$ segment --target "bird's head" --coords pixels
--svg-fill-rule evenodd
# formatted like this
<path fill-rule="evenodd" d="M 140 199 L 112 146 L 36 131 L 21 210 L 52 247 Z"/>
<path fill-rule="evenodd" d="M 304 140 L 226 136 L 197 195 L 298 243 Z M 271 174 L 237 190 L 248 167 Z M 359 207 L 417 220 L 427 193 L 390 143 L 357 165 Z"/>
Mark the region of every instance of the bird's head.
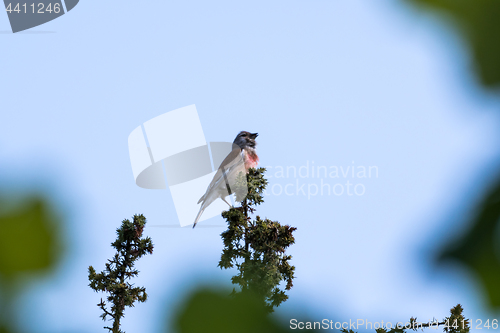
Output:
<path fill-rule="evenodd" d="M 241 131 L 236 137 L 233 143 L 239 146 L 241 149 L 250 148 L 254 149 L 256 146 L 256 142 L 255 140 L 258 135 L 258 133 L 252 133 L 245 131 Z"/>

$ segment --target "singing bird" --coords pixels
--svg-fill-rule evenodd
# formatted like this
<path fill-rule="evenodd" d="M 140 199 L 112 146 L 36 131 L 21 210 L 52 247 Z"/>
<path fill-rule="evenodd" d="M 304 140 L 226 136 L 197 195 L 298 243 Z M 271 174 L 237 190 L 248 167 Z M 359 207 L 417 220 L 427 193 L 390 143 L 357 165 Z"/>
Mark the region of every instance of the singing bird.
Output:
<path fill-rule="evenodd" d="M 208 206 L 219 197 L 231 207 L 232 205 L 226 201 L 225 197 L 230 194 L 227 189 L 227 185 L 234 184 L 240 172 L 248 173 L 248 170 L 257 166 L 259 159 L 255 149 L 256 145 L 256 138 L 259 133 L 252 133 L 245 131 L 241 131 L 236 137 L 233 143 L 233 150 L 228 154 L 219 167 L 213 179 L 209 185 L 205 193 L 198 202 L 201 206 L 193 225 L 195 227 L 204 211 Z"/>

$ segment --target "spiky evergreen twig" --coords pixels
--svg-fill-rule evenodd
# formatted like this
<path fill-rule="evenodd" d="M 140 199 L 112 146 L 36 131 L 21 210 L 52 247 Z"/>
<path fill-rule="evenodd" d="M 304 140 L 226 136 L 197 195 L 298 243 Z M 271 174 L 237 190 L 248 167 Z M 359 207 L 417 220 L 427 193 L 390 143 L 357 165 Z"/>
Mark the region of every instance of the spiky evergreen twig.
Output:
<path fill-rule="evenodd" d="M 146 223 L 146 218 L 142 215 L 134 215 L 132 222 L 127 219 L 123 221 L 121 227 L 117 229 L 117 239 L 111 244 L 117 251 L 112 260 L 107 261 L 105 270 L 100 273 L 96 273 L 95 269 L 90 265 L 88 270 L 89 272 L 90 287 L 97 292 L 106 292 L 110 294 L 106 299 L 112 305 L 110 310 L 107 309 L 106 304 L 102 299 L 98 305 L 103 311 L 101 317 L 105 322 L 108 315 L 113 321 L 113 326 L 105 328 L 114 333 L 124 333 L 120 329 L 120 321 L 124 316 L 125 306 L 133 307 L 135 301 L 146 302 L 147 295 L 144 287 L 137 287 L 126 281 L 138 275 L 139 271 L 134 269 L 135 261 L 148 253 L 152 254 L 153 250 L 153 244 L 150 237 L 142 238 L 144 227 Z"/>
<path fill-rule="evenodd" d="M 290 290 L 293 285 L 295 267 L 288 262 L 293 258 L 285 253 L 287 247 L 293 244 L 295 240 L 292 233 L 296 228 L 256 216 L 254 220 L 249 215 L 255 212 L 255 206 L 263 202 L 262 195 L 268 182 L 264 177 L 265 168 L 250 169 L 245 182 L 241 175 L 235 186 L 237 188 L 243 186 L 248 186 L 248 191 L 245 197 L 235 199 L 241 202 L 241 206 L 232 208 L 222 213 L 228 224 L 228 229 L 221 234 L 224 243 L 224 247 L 218 267 L 226 269 L 236 266 L 239 273 L 232 277 L 232 283 L 239 285 L 240 291 L 233 290 L 233 295 L 246 292 L 251 292 L 259 297 L 269 312 L 273 312 L 273 308 L 278 306 L 289 298 L 279 286 L 282 281 L 286 281 L 285 290 Z"/>

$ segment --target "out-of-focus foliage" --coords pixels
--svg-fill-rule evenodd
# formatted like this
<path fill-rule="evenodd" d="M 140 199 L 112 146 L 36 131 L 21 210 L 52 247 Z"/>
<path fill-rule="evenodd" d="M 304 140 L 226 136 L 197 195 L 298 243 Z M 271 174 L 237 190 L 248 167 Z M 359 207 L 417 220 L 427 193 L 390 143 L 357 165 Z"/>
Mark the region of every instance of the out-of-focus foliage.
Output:
<path fill-rule="evenodd" d="M 482 283 L 487 292 L 487 296 L 490 306 L 496 307 L 500 306 L 500 244 L 499 237 L 500 205 L 500 186 L 496 185 L 491 192 L 487 194 L 478 208 L 478 212 L 476 217 L 472 226 L 461 240 L 453 242 L 444 252 L 439 259 L 442 260 L 455 259 L 462 263 L 474 271 Z"/>
<path fill-rule="evenodd" d="M 500 79 L 500 1 L 496 0 L 409 0 L 452 20 L 469 47 L 475 71 L 482 85 L 486 88 L 496 88 L 495 92 L 499 93 Z M 456 260 L 466 266 L 477 275 L 483 285 L 488 303 L 492 307 L 500 307 L 500 249 L 498 244 L 500 240 L 498 231 L 500 224 L 500 182 L 492 180 L 492 184 L 496 184 L 485 196 L 477 208 L 477 213 L 468 232 L 461 240 L 455 241 L 448 246 L 439 257 L 439 261 L 450 259 Z"/>
<path fill-rule="evenodd" d="M 105 264 L 105 270 L 98 274 L 91 265 L 88 270 L 89 274 L 90 287 L 97 292 L 106 292 L 110 294 L 106 300 L 112 304 L 110 311 L 106 308 L 106 304 L 102 299 L 98 305 L 104 313 L 100 317 L 105 321 L 108 315 L 113 321 L 113 327 L 103 327 L 114 333 L 123 333 L 120 328 L 120 321 L 124 316 L 125 306 L 132 307 L 136 301 L 143 302 L 147 301 L 147 295 L 144 287 L 134 287 L 128 280 L 138 275 L 139 271 L 134 268 L 136 261 L 144 255 L 153 253 L 153 244 L 150 237 L 142 238 L 143 233 L 146 222 L 146 218 L 142 214 L 138 215 L 134 215 L 132 223 L 129 219 L 123 220 L 121 227 L 117 229 L 117 239 L 111 244 L 117 251 L 113 258 Z"/>
<path fill-rule="evenodd" d="M 49 272 L 54 269 L 61 257 L 63 248 L 60 232 L 60 220 L 44 197 L 33 197 L 20 202 L 13 202 L 9 199 L 0 200 L 0 306 L 3 310 L 0 314 L 0 333 L 15 332 L 15 324 L 11 320 L 15 317 L 13 311 L 15 301 L 19 293 L 26 288 L 31 281 L 30 277 Z"/>
<path fill-rule="evenodd" d="M 410 0 L 411 2 L 419 4 L 431 9 L 439 13 L 445 18 L 451 19 L 455 24 L 469 46 L 477 75 L 484 86 L 489 87 L 498 87 L 500 83 L 500 8 L 500 1 L 496 0 Z"/>
<path fill-rule="evenodd" d="M 16 278 L 21 274 L 29 274 L 47 271 L 54 267 L 60 256 L 60 251 L 61 245 L 59 235 L 59 227 L 58 222 L 55 216 L 51 211 L 47 203 L 41 198 L 34 198 L 18 206 L 15 210 L 7 212 L 0 216 L 0 277 L 2 284 L 7 283 L 13 283 Z"/>
<path fill-rule="evenodd" d="M 198 290 L 187 299 L 173 319 L 173 331 L 180 333 L 232 333 L 236 332 L 241 333 L 274 333 L 289 332 L 289 328 L 277 322 L 274 317 L 268 315 L 260 300 L 256 296 L 249 293 L 241 294 L 236 297 L 232 297 L 228 296 L 229 292 L 225 290 L 203 288 Z"/>
<path fill-rule="evenodd" d="M 314 330 L 314 321 L 301 319 L 295 322 L 293 326 L 279 322 L 274 315 L 269 315 L 266 309 L 262 307 L 262 303 L 257 295 L 249 293 L 239 293 L 237 297 L 228 296 L 228 290 L 207 287 L 203 287 L 194 291 L 189 297 L 185 298 L 179 308 L 178 312 L 173 315 L 172 325 L 171 329 L 166 328 L 165 332 L 188 333 L 196 333 L 200 332 L 209 333 L 269 333 L 290 332 L 294 327 L 300 331 L 314 332 L 322 331 L 320 322 L 320 329 Z M 437 331 L 437 328 L 441 328 L 443 332 L 454 333 L 470 333 L 470 321 L 463 316 L 463 309 L 460 304 L 450 310 L 450 316 L 445 318 L 441 322 L 423 323 L 417 322 L 416 318 L 411 318 L 409 322 L 409 329 L 401 328 L 386 329 L 382 328 L 372 330 L 377 333 L 407 333 L 417 331 Z M 358 333 L 350 329 L 341 329 L 340 331 L 332 330 L 332 332 L 351 333 Z M 303 324 L 297 325 L 298 321 Z"/>
<path fill-rule="evenodd" d="M 249 214 L 255 211 L 255 206 L 263 202 L 262 194 L 267 184 L 264 174 L 265 168 L 250 169 L 246 177 L 246 183 L 238 179 L 237 184 L 245 184 L 248 188 L 248 193 L 242 200 L 240 207 L 233 207 L 221 214 L 228 224 L 228 229 L 221 234 L 224 247 L 218 267 L 226 269 L 236 266 L 238 274 L 232 277 L 232 283 L 241 287 L 239 292 L 234 291 L 233 294 L 250 292 L 257 295 L 269 312 L 289 298 L 284 291 L 279 288 L 281 281 L 285 282 L 285 290 L 290 290 L 293 285 L 295 267 L 289 263 L 292 257 L 286 254 L 286 249 L 295 242 L 293 235 L 296 228 L 266 219 L 261 219 L 259 215 L 252 219 Z M 240 177 L 245 177 L 241 173 Z"/>

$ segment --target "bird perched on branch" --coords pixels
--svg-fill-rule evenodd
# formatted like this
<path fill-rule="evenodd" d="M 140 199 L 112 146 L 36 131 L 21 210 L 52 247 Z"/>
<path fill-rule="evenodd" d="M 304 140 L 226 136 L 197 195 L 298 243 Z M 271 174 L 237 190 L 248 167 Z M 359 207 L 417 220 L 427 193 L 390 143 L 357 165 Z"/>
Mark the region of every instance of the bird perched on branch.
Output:
<path fill-rule="evenodd" d="M 209 185 L 205 193 L 198 202 L 201 206 L 193 225 L 195 227 L 205 209 L 219 197 L 231 207 L 232 205 L 227 202 L 225 198 L 231 193 L 228 190 L 235 182 L 240 172 L 248 173 L 248 169 L 257 167 L 259 159 L 255 149 L 256 145 L 256 138 L 259 133 L 252 133 L 245 131 L 241 131 L 236 137 L 233 143 L 233 149 L 223 161 L 219 167 L 213 179 Z"/>

